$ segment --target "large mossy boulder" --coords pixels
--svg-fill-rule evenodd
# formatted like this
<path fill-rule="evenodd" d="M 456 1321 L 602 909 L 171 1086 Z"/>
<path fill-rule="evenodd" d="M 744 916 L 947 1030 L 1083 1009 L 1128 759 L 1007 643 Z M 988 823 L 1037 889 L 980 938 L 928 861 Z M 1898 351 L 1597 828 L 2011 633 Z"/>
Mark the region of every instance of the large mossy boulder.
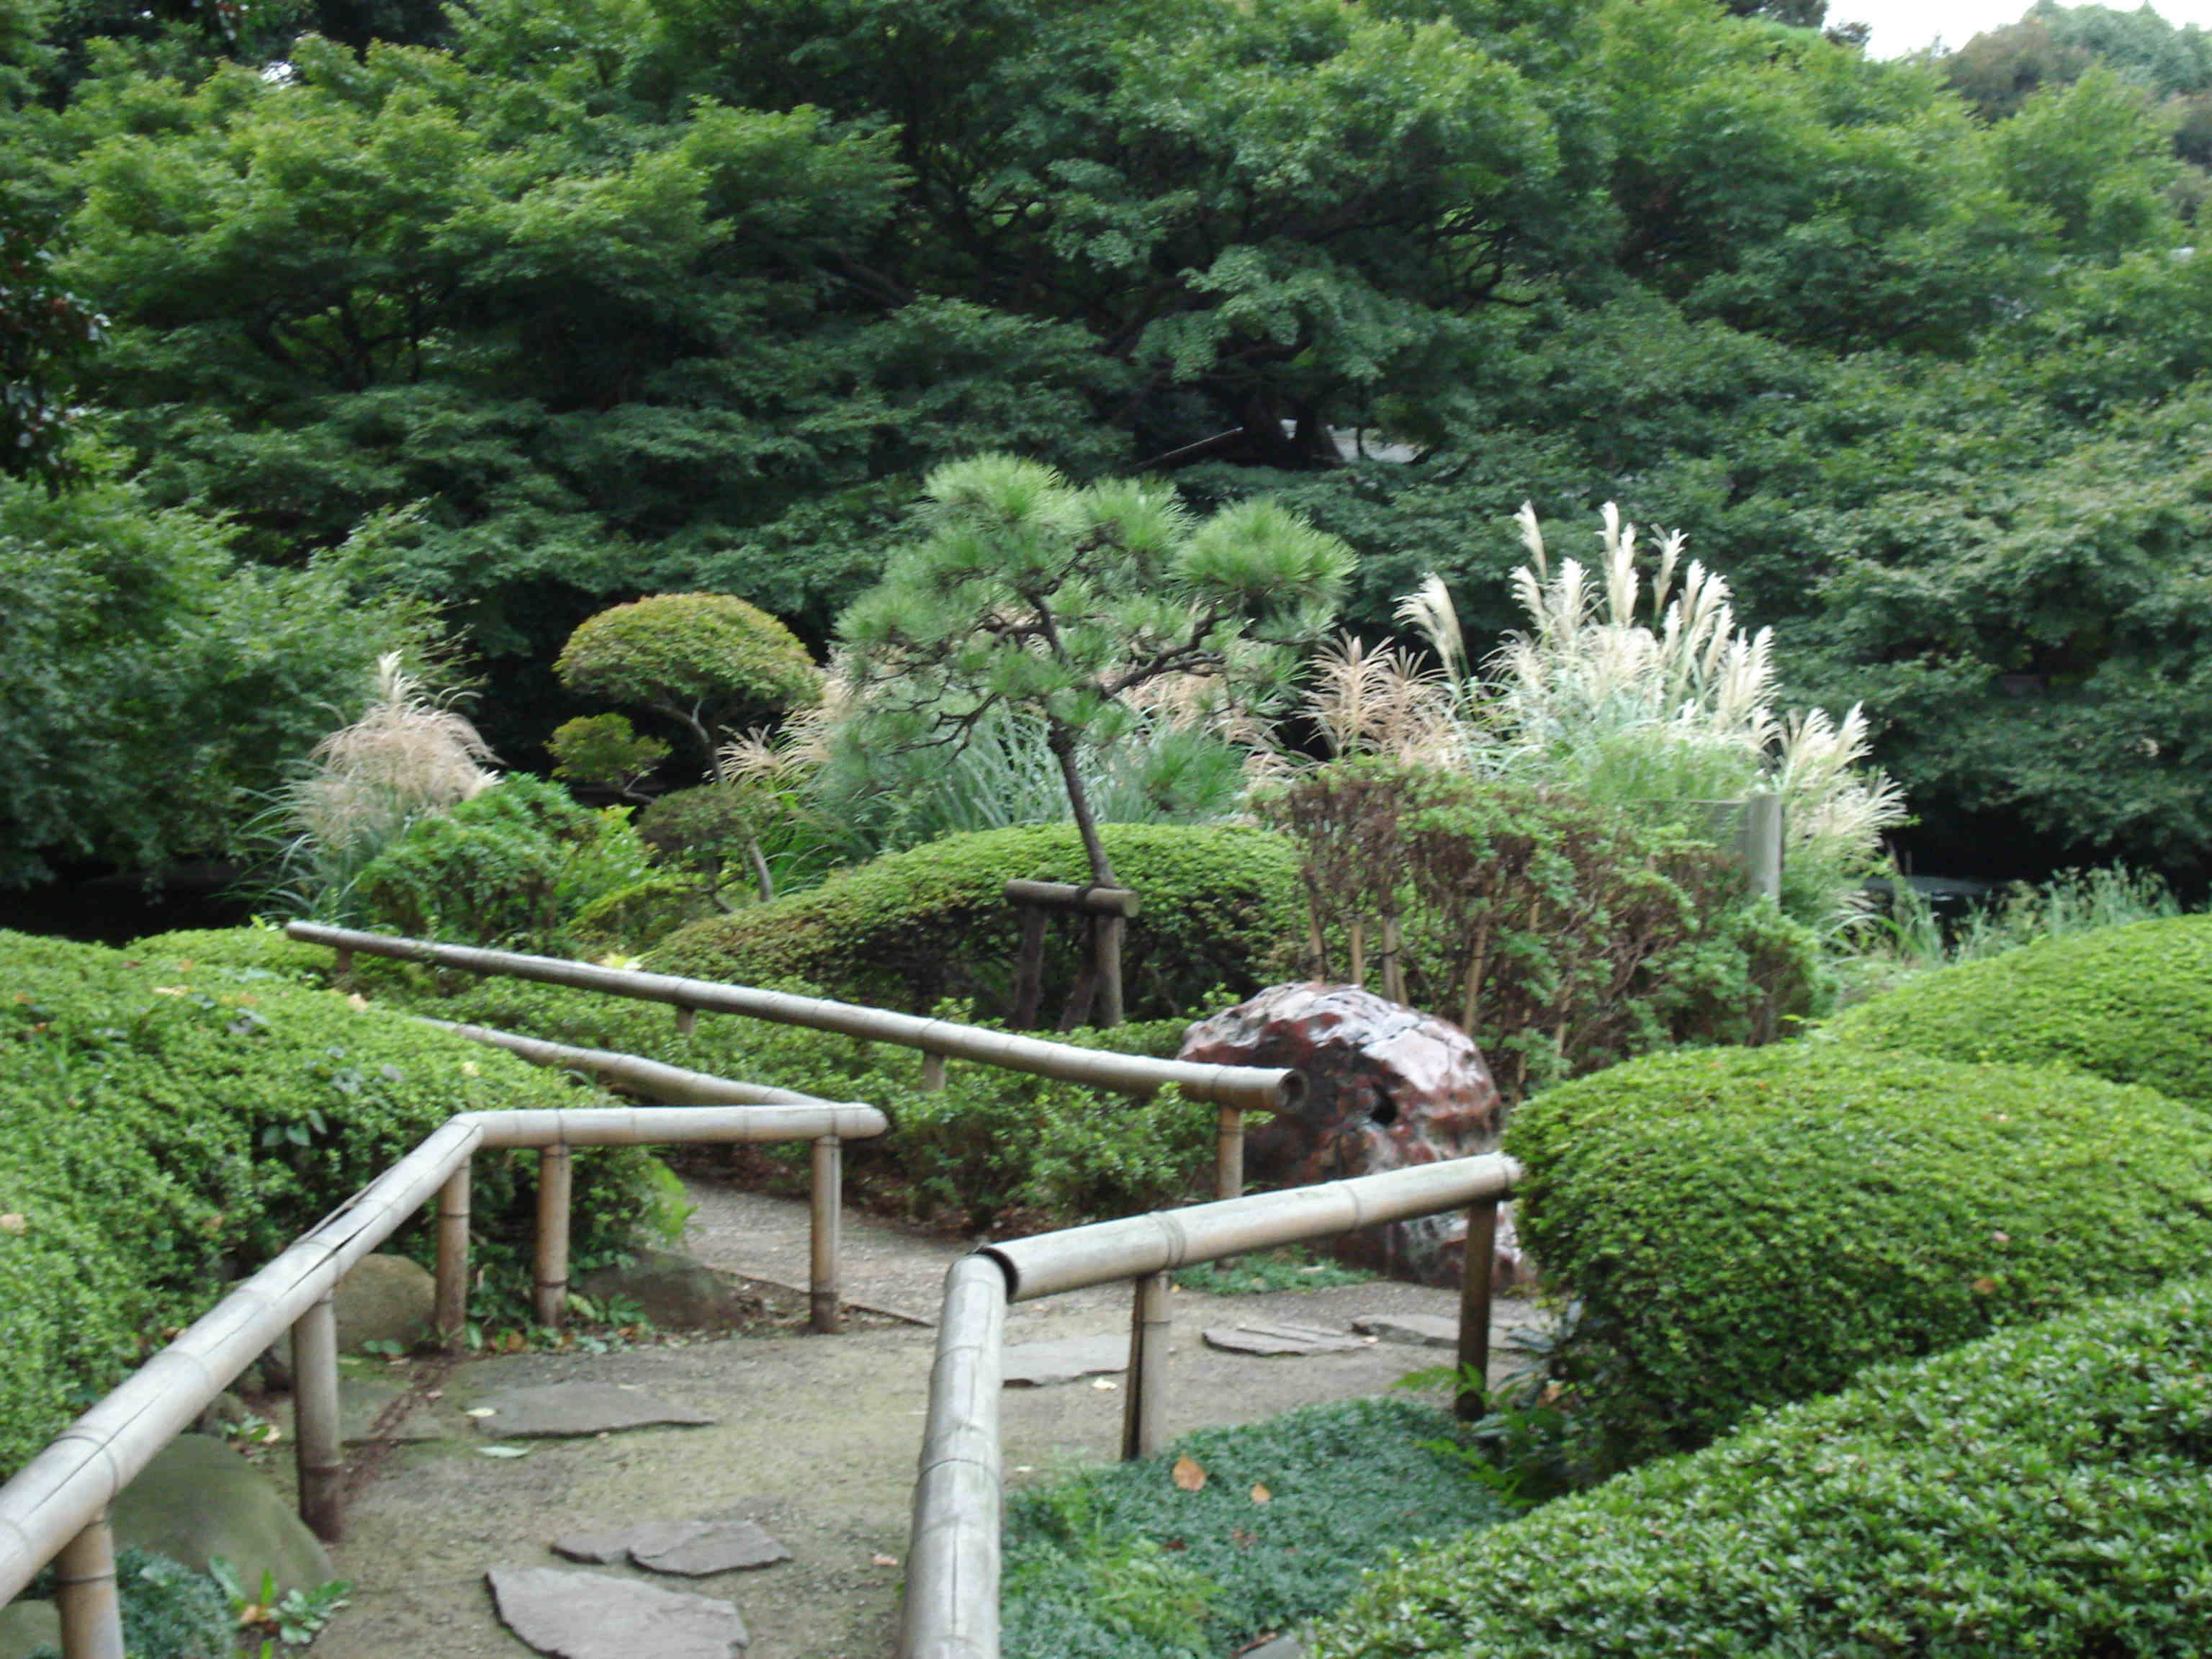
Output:
<path fill-rule="evenodd" d="M 167 1445 L 125 1490 L 110 1509 L 118 1547 L 137 1547 L 163 1555 L 200 1572 L 217 1556 L 231 1564 L 241 1585 L 257 1587 L 264 1571 L 273 1575 L 279 1591 L 314 1589 L 333 1577 L 328 1553 L 271 1481 L 224 1442 L 210 1436 L 184 1435 Z"/>
<path fill-rule="evenodd" d="M 2118 1082 L 2143 1085 L 2212 1110 L 2212 915 L 2135 922 L 2057 939 L 1923 975 L 1839 1015 L 1822 1029 L 1821 1038 L 1863 1048 L 1910 1052 L 1949 1060 L 2064 1067 Z"/>
<path fill-rule="evenodd" d="M 1072 825 L 1044 825 L 957 835 L 857 866 L 817 890 L 690 925 L 663 942 L 647 960 L 652 970 L 731 982 L 804 980 L 832 996 L 926 1012 L 945 997 L 974 998 L 981 1018 L 1010 1015 L 1022 917 L 1003 898 L 1010 878 L 1082 884 L 1088 879 L 1084 853 Z M 1122 955 L 1127 1005 L 1131 1019 L 1166 1018 L 1185 1012 L 1219 987 L 1233 1000 L 1257 990 L 1302 929 L 1297 852 L 1288 838 L 1251 827 L 1116 824 L 1102 830 L 1118 878 L 1141 897 L 1142 911 L 1129 927 Z M 1057 922 L 1047 968 L 1046 1008 L 1072 984 L 1078 955 L 1073 928 Z"/>

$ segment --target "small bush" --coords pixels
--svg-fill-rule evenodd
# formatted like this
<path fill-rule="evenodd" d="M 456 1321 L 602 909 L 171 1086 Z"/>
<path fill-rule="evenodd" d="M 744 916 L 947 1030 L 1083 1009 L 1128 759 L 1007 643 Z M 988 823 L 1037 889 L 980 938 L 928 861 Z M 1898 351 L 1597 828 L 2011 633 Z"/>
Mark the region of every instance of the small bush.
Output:
<path fill-rule="evenodd" d="M 1725 1654 L 1982 1659 L 2029 1654 L 2062 1659 L 2203 1652 L 2212 1559 L 2212 1287 L 2196 1282 L 1999 1335 L 1934 1359 L 1866 1372 L 1849 1392 L 1785 1410 L 1692 1456 L 1660 1462 L 1489 1531 L 1418 1551 L 1375 1576 L 1308 1640 L 1316 1659 L 1398 1659 L 1399 1655 L 1480 1654 L 1486 1659 L 1698 1659 Z"/>
<path fill-rule="evenodd" d="M 259 1266 L 458 1110 L 570 1105 L 583 1098 L 570 1080 L 382 1009 L 283 979 L 276 971 L 137 945 L 131 953 L 0 932 L 0 1471 L 11 1470 L 133 1362 L 148 1332 L 193 1318 L 217 1298 L 223 1279 Z M 573 1244 L 578 1261 L 601 1260 L 626 1243 L 646 1204 L 642 1153 L 580 1157 Z M 526 1157 L 490 1153 L 477 1158 L 474 1200 L 481 1258 L 495 1277 L 521 1261 L 531 1232 L 535 1179 Z M 401 1233 L 397 1245 L 428 1253 L 429 1239 Z"/>
<path fill-rule="evenodd" d="M 1950 1060 L 2065 1067 L 2119 1083 L 2142 1084 L 2172 1097 L 2212 1109 L 2212 915 L 2143 921 L 2055 939 L 1925 975 L 1844 1013 L 1824 1026 L 1822 1036 L 1857 1048 L 1904 1051 Z"/>
<path fill-rule="evenodd" d="M 167 1557 L 135 1547 L 117 1553 L 116 1581 L 125 1650 L 133 1659 L 234 1659 L 238 1653 L 237 1623 L 216 1581 Z M 27 1659 L 62 1659 L 57 1649 L 45 1645 L 31 1651 Z"/>
<path fill-rule="evenodd" d="M 620 807 L 595 811 L 578 805 L 561 787 L 521 775 L 508 775 L 495 786 L 443 813 L 420 818 L 362 871 L 356 884 L 375 924 L 412 936 L 477 945 L 557 951 L 570 942 L 576 917 L 595 902 L 637 885 L 653 876 L 649 854 Z"/>
<path fill-rule="evenodd" d="M 921 1012 L 949 997 L 971 1000 L 990 1018 L 1010 1016 L 1021 919 L 1002 897 L 1007 878 L 1085 881 L 1087 866 L 1073 826 L 1048 824 L 957 836 L 860 865 L 814 891 L 693 925 L 668 939 L 650 957 L 654 970 L 746 983 L 787 978 L 807 980 L 835 996 Z M 1117 873 L 1143 900 L 1124 943 L 1127 1006 L 1135 1019 L 1172 1018 L 1224 986 L 1238 997 L 1258 988 L 1301 930 L 1295 851 L 1285 838 L 1249 828 L 1110 824 L 1101 828 Z M 1056 925 L 1048 968 L 1046 1011 L 1055 1009 L 1074 977 L 1073 929 Z"/>
<path fill-rule="evenodd" d="M 1503 1520 L 1507 1509 L 1426 1443 L 1454 1434 L 1453 1419 L 1436 1407 L 1406 1400 L 1361 1400 L 1300 1409 L 1258 1425 L 1193 1433 L 1156 1457 L 1101 1468 L 1010 1497 L 1006 1526 L 1004 1650 L 1031 1659 L 1167 1659 L 1233 1651 L 1242 1638 L 1275 1630 L 1338 1605 L 1356 1586 L 1359 1573 L 1396 1547 Z M 1207 1475 L 1202 1489 L 1187 1492 L 1173 1484 L 1171 1468 L 1187 1455 Z"/>
<path fill-rule="evenodd" d="M 1650 1058 L 1548 1091 L 1521 1108 L 1505 1143 L 1528 1167 L 1516 1206 L 1523 1236 L 1553 1282 L 1583 1304 L 1580 1328 L 1556 1361 L 1577 1393 L 1588 1453 L 1599 1467 L 1700 1444 L 1759 1407 L 1839 1388 L 1866 1364 L 1926 1354 L 2061 1310 L 2089 1297 L 2139 1289 L 2198 1268 L 2212 1252 L 2212 1121 L 2157 1094 L 2085 1078 L 1793 1044 L 1760 1050 L 1704 1051 Z"/>

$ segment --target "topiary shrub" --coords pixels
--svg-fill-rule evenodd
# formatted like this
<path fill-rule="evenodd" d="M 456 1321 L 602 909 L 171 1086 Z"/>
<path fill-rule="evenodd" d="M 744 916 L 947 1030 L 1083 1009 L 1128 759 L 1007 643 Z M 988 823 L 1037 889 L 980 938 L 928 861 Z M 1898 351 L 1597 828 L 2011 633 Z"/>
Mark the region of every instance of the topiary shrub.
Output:
<path fill-rule="evenodd" d="M 1498 1659 L 1699 1659 L 1728 1655 L 2078 1659 L 2203 1652 L 2212 1542 L 2212 1286 L 2195 1281 L 1993 1337 L 1917 1364 L 1879 1367 L 1844 1394 L 1786 1409 L 1691 1457 L 1659 1462 L 1502 1527 L 1415 1552 L 1371 1577 L 1356 1596 L 1307 1637 L 1314 1659 L 1399 1659 L 1399 1656 L 1461 1654 Z"/>
<path fill-rule="evenodd" d="M 821 986 L 828 995 L 922 1012 L 945 997 L 971 999 L 985 1018 L 1009 1016 L 1021 919 L 1002 897 L 1007 878 L 1084 882 L 1088 865 L 1073 827 L 1047 824 L 955 836 L 855 867 L 810 892 L 695 924 L 670 938 L 647 958 L 654 971 L 747 983 L 794 977 Z M 1296 850 L 1285 837 L 1243 826 L 1101 825 L 1116 871 L 1144 902 L 1124 943 L 1124 981 L 1131 1018 L 1177 1017 L 1220 987 L 1241 997 L 1263 984 L 1301 929 Z M 1053 1008 L 1074 978 L 1076 954 L 1069 928 L 1055 927 L 1048 963 L 1046 1008 Z"/>
<path fill-rule="evenodd" d="M 2142 921 L 2057 939 L 1922 975 L 1846 1012 L 1822 1027 L 1822 1036 L 1859 1048 L 1905 1051 L 1955 1060 L 1984 1060 L 2068 1068 L 2118 1082 L 2143 1084 L 2174 1098 L 2212 1109 L 2212 915 Z"/>
<path fill-rule="evenodd" d="M 1575 1392 L 1584 1453 L 1600 1468 L 1705 1443 L 1752 1410 L 1838 1388 L 1866 1364 L 1934 1352 L 2100 1295 L 2147 1287 L 2212 1261 L 2212 1121 L 2158 1094 L 2086 1078 L 1792 1043 L 1760 1050 L 1696 1051 L 1645 1059 L 1544 1092 L 1519 1109 L 1505 1143 L 1528 1166 L 1516 1207 L 1522 1232 L 1553 1283 L 1581 1303 L 1580 1324 L 1555 1363 Z"/>
<path fill-rule="evenodd" d="M 131 952 L 0 932 L 0 1474 L 14 1468 L 138 1357 L 142 1340 L 162 1326 L 185 1323 L 217 1299 L 224 1279 L 259 1266 L 458 1110 L 563 1106 L 586 1099 L 569 1079 L 431 1028 L 394 1011 L 287 981 L 270 968 L 239 967 L 138 945 Z M 643 1153 L 579 1155 L 573 1248 L 579 1261 L 602 1260 L 627 1243 L 648 1201 Z M 477 1158 L 473 1201 L 480 1259 L 495 1279 L 520 1269 L 532 1228 L 535 1163 L 524 1153 Z M 427 1229 L 398 1234 L 397 1246 L 429 1255 Z"/>
<path fill-rule="evenodd" d="M 405 934 L 464 944 L 558 952 L 568 946 L 574 921 L 592 903 L 648 880 L 653 873 L 649 854 L 629 823 L 627 807 L 592 811 L 576 803 L 561 786 L 513 773 L 492 787 L 443 813 L 421 817 L 362 870 L 356 884 L 375 924 Z"/>

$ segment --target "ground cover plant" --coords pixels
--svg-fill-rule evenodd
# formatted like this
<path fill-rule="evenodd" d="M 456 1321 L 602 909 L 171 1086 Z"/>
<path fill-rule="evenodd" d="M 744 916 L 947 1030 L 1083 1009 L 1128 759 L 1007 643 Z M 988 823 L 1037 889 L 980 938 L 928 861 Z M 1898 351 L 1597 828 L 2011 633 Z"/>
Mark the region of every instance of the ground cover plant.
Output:
<path fill-rule="evenodd" d="M 168 1557 L 139 1548 L 125 1548 L 116 1554 L 116 1583 L 125 1650 L 133 1659 L 234 1659 L 240 1650 L 239 1626 L 219 1582 L 210 1574 L 198 1572 Z M 53 1571 L 50 1566 L 31 1585 L 28 1594 L 51 1598 L 54 1589 Z M 28 1653 L 26 1659 L 62 1659 L 57 1648 L 42 1645 Z"/>
<path fill-rule="evenodd" d="M 2191 1653 L 2202 1648 L 2212 1556 L 2212 1287 L 2197 1279 L 1998 1334 L 1947 1354 L 1865 1372 L 1845 1392 L 1776 1412 L 1693 1455 L 1662 1460 L 1493 1529 L 1413 1551 L 1370 1577 L 1348 1603 L 1308 1634 L 1316 1659 L 1479 1653 L 1489 1659 L 1679 1659 L 1720 1654 L 1797 1654 L 1869 1659 L 1904 1653 L 1954 1659 L 2033 1654 L 2062 1659 Z"/>
<path fill-rule="evenodd" d="M 1555 1379 L 1573 1391 L 1566 1427 L 1587 1473 L 1703 1443 L 1753 1410 L 1842 1387 L 1864 1365 L 1929 1353 L 2063 1310 L 2088 1297 L 2138 1289 L 2196 1271 L 2212 1243 L 2212 1123 L 2198 1108 L 2141 1089 L 2042 1068 L 1971 1065 L 1807 1042 L 1758 1049 L 1691 1051 L 1641 1060 L 1544 1092 L 1518 1109 L 1504 1143 L 1528 1170 L 1516 1195 L 1518 1224 L 1553 1283 L 1578 1304 L 1578 1323 L 1553 1358 Z"/>
<path fill-rule="evenodd" d="M 2075 1071 L 2118 1082 L 2141 1084 L 2203 1109 L 2212 1105 L 2212 915 L 2166 917 L 2058 937 L 1923 975 L 1845 1012 L 1820 1029 L 1819 1039 L 1862 1050 L 1911 1053 L 1953 1060 L 1986 1060 Z"/>
<path fill-rule="evenodd" d="M 1301 1408 L 1261 1424 L 1193 1433 L 1152 1458 L 1083 1471 L 1012 1495 L 1006 1522 L 1002 1607 L 1006 1650 L 1042 1659 L 1182 1659 L 1222 1653 L 1336 1606 L 1390 1550 L 1504 1521 L 1510 1510 L 1486 1490 L 1457 1473 L 1454 1459 L 1428 1444 L 1455 1434 L 1453 1419 L 1435 1407 L 1405 1399 L 1370 1399 Z"/>
<path fill-rule="evenodd" d="M 185 1323 L 217 1300 L 224 1280 L 259 1266 L 458 1110 L 562 1105 L 586 1098 L 570 1080 L 428 1028 L 395 1011 L 298 983 L 274 971 L 141 948 L 134 953 L 0 933 L 7 990 L 0 999 L 0 1468 L 13 1468 L 128 1368 L 161 1326 Z M 643 1154 L 597 1152 L 578 1157 L 573 1249 L 579 1262 L 603 1260 L 629 1243 L 653 1203 Z M 513 1154 L 479 1157 L 474 1179 L 478 1258 L 490 1279 L 521 1272 L 532 1226 L 534 1187 L 526 1158 Z M 427 1230 L 403 1231 L 392 1248 L 428 1250 Z"/>

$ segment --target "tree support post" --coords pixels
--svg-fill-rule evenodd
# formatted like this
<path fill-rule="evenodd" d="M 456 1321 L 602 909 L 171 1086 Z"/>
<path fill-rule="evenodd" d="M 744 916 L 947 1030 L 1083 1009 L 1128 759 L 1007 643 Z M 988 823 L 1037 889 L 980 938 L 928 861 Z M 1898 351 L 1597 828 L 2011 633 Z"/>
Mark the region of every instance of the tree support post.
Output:
<path fill-rule="evenodd" d="M 556 1144 L 541 1149 L 538 1202 L 533 1304 L 535 1323 L 548 1330 L 560 1330 L 566 1314 L 573 1158 L 567 1145 Z"/>
<path fill-rule="evenodd" d="M 62 1659 L 126 1659 L 121 1626 L 112 1535 L 104 1509 L 65 1546 L 55 1559 Z"/>
<path fill-rule="evenodd" d="M 345 1472 L 340 1416 L 337 1330 L 332 1293 L 327 1291 L 302 1313 L 292 1328 L 295 1455 L 301 1516 L 307 1526 L 326 1543 L 337 1541 L 343 1533 L 342 1486 Z"/>
<path fill-rule="evenodd" d="M 440 1346 L 450 1352 L 459 1350 L 465 1332 L 470 1256 L 471 1185 L 471 1161 L 465 1158 L 441 1186 L 438 1200 L 434 1324 Z"/>
<path fill-rule="evenodd" d="M 1122 1461 L 1133 1461 L 1154 1455 L 1163 1443 L 1170 1323 L 1167 1273 L 1153 1273 L 1134 1277 L 1129 1364 L 1126 1377 Z"/>
<path fill-rule="evenodd" d="M 842 1142 L 836 1136 L 825 1136 L 812 1142 L 812 1179 L 811 1203 L 810 1327 L 817 1333 L 835 1334 L 842 1328 L 839 1268 L 841 1221 Z"/>
<path fill-rule="evenodd" d="M 1486 1413 L 1492 1274 L 1494 1270 L 1497 1200 L 1480 1200 L 1469 1206 L 1462 1266 L 1462 1279 L 1456 1359 L 1462 1379 L 1471 1375 L 1480 1382 L 1460 1389 L 1455 1394 L 1453 1409 L 1461 1420 L 1474 1421 Z"/>

